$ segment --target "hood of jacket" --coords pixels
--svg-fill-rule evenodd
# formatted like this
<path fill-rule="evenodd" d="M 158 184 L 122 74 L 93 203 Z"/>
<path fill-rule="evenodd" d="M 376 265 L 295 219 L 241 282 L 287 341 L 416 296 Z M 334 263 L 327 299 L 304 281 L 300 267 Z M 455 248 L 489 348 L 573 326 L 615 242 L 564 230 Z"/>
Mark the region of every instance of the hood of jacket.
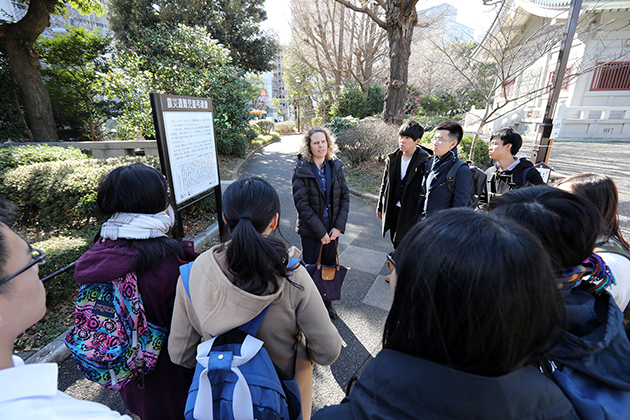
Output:
<path fill-rule="evenodd" d="M 135 248 L 129 246 L 128 241 L 122 240 L 108 240 L 98 240 L 94 246 L 79 258 L 75 266 L 74 276 L 76 281 L 81 284 L 107 282 L 114 280 L 123 276 L 133 270 L 135 257 L 137 252 Z"/>
<path fill-rule="evenodd" d="M 562 363 L 588 376 L 620 390 L 630 391 L 630 343 L 623 326 L 623 314 L 619 309 L 610 295 L 605 292 L 598 296 L 592 294 L 578 287 L 571 290 L 571 294 L 564 300 L 569 320 L 569 328 L 561 343 L 550 351 L 551 359 Z"/>
<path fill-rule="evenodd" d="M 569 401 L 555 384 L 536 369 L 530 366 L 523 367 L 512 373 L 499 377 L 487 377 L 470 374 L 392 350 L 383 349 L 360 377 L 349 398 L 340 407 L 348 404 L 354 420 L 415 418 L 428 419 L 444 419 L 467 418 L 492 419 L 569 419 L 577 417 Z"/>
<path fill-rule="evenodd" d="M 286 285 L 286 281 L 280 281 L 278 289 L 273 293 L 261 296 L 255 295 L 247 292 L 234 285 L 231 280 L 233 276 L 229 271 L 227 263 L 226 254 L 221 245 L 217 245 L 209 251 L 202 254 L 195 260 L 190 273 L 190 293 L 192 306 L 203 330 L 213 336 L 222 334 L 251 320 L 273 302 L 280 297 Z M 289 257 L 295 257 L 300 256 L 297 248 L 293 247 L 289 251 Z"/>

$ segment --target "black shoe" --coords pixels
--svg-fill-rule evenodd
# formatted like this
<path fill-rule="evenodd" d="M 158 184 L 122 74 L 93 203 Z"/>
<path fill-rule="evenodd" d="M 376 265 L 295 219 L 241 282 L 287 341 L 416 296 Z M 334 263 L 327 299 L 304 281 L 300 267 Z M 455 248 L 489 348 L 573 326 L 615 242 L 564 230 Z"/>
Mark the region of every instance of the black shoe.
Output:
<path fill-rule="evenodd" d="M 325 306 L 328 311 L 329 316 L 331 320 L 337 319 L 338 317 L 338 315 L 336 311 L 332 306 L 332 302 L 328 300 L 325 300 L 324 302 Z"/>

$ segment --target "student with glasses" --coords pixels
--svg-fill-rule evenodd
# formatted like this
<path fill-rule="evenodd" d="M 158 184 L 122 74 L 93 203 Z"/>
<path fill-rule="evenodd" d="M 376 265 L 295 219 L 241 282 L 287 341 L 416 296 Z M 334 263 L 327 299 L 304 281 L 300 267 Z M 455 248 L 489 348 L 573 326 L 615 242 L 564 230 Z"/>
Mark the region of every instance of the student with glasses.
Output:
<path fill-rule="evenodd" d="M 22 359 L 13 354 L 13 343 L 22 332 L 40 320 L 46 312 L 46 303 L 45 290 L 38 274 L 38 266 L 45 262 L 46 255 L 43 251 L 33 248 L 10 229 L 10 205 L 0 198 L 0 419 L 51 419 L 55 418 L 72 419 L 129 419 L 103 405 L 93 402 L 77 400 L 57 390 L 58 366 L 53 363 L 31 364 L 25 365 Z"/>

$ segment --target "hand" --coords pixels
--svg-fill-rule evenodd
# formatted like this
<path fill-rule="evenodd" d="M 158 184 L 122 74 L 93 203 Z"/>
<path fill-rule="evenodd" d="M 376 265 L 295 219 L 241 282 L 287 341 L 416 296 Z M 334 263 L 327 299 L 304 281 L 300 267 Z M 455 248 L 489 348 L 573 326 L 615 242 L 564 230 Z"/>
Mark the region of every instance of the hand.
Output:
<path fill-rule="evenodd" d="M 376 213 L 378 219 L 382 219 L 382 212 L 378 211 Z"/>
<path fill-rule="evenodd" d="M 321 240 L 322 244 L 326 245 L 326 244 L 330 243 L 331 240 L 328 234 L 325 234 L 325 236 L 321 238 Z"/>
<path fill-rule="evenodd" d="M 329 234 L 330 240 L 333 241 L 338 238 L 340 234 L 340 230 L 333 228 Z"/>

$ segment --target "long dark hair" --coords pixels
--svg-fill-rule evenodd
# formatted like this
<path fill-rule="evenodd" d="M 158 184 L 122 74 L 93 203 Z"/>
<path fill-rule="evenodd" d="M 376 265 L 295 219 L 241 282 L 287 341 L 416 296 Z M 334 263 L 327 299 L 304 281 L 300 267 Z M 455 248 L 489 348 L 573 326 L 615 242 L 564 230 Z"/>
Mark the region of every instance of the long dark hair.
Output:
<path fill-rule="evenodd" d="M 591 254 L 601 230 L 600 214 L 595 206 L 583 197 L 555 188 L 551 188 L 544 186 L 538 186 L 510 191 L 490 202 L 489 209 L 491 213 L 514 221 L 533 232 L 541 241 L 550 255 L 552 266 L 557 270 L 566 269 L 580 265 Z"/>
<path fill-rule="evenodd" d="M 619 224 L 619 216 L 618 212 L 619 202 L 618 190 L 613 180 L 606 175 L 589 173 L 582 173 L 565 178 L 553 186 L 566 186 L 571 192 L 585 198 L 595 205 L 599 209 L 602 219 L 602 224 L 599 237 L 603 236 L 607 240 L 613 239 L 620 243 L 626 251 L 630 252 L 630 246 L 623 236 Z"/>
<path fill-rule="evenodd" d="M 100 211 L 108 218 L 116 212 L 150 214 L 155 214 L 165 210 L 168 205 L 168 185 L 164 176 L 154 168 L 141 163 L 136 163 L 131 165 L 121 166 L 111 171 L 100 183 L 97 198 L 97 204 Z M 167 237 L 145 239 L 131 239 L 127 240 L 130 246 L 137 249 L 133 269 L 139 274 L 157 268 L 161 260 L 173 255 L 184 258 L 184 251 L 180 243 L 174 239 Z"/>
<path fill-rule="evenodd" d="M 287 271 L 288 253 L 285 245 L 281 239 L 263 234 L 272 221 L 276 214 L 280 215 L 280 202 L 276 191 L 268 182 L 260 178 L 246 178 L 235 181 L 227 188 L 223 196 L 223 215 L 227 225 L 231 232 L 226 254 L 229 268 L 234 276 L 233 283 L 238 287 L 252 294 L 261 295 L 279 290 L 278 278 L 284 278 L 291 284 L 298 286 L 290 281 Z"/>
<path fill-rule="evenodd" d="M 396 252 L 396 283 L 393 304 L 384 326 L 383 347 L 418 357 L 463 371 L 484 376 L 500 376 L 513 371 L 524 365 L 535 361 L 560 340 L 554 331 L 562 306 L 549 260 L 539 240 L 525 229 L 509 221 L 499 220 L 489 215 L 460 208 L 441 211 L 422 221 L 407 233 Z"/>

